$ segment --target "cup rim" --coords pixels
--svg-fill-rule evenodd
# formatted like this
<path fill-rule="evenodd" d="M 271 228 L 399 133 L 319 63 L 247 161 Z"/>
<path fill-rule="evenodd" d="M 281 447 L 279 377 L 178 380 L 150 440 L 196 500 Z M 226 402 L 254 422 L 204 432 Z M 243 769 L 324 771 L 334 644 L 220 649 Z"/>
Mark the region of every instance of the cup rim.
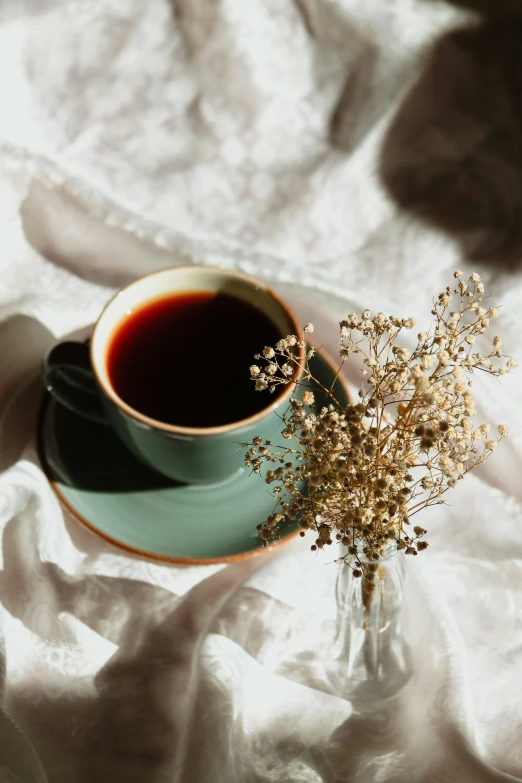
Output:
<path fill-rule="evenodd" d="M 94 346 L 97 329 L 105 314 L 120 294 L 124 293 L 132 287 L 155 276 L 179 270 L 195 270 L 220 272 L 232 277 L 240 279 L 262 290 L 276 301 L 285 312 L 294 328 L 293 334 L 298 335 L 301 329 L 294 311 L 269 285 L 249 274 L 217 265 L 192 264 L 164 268 L 138 278 L 116 292 L 105 305 L 96 321 L 89 347 L 92 370 L 99 385 L 106 397 L 128 416 L 141 424 L 166 433 L 192 437 L 218 435 L 242 429 L 263 420 L 271 412 L 292 395 L 296 382 L 291 382 L 278 394 L 270 395 L 270 403 L 251 416 L 227 424 L 210 427 L 192 427 L 170 424 L 151 418 L 128 405 L 116 392 L 113 387 L 100 376 L 94 355 Z M 303 347 L 298 347 L 298 359 L 301 369 L 298 378 L 302 375 L 305 356 Z"/>

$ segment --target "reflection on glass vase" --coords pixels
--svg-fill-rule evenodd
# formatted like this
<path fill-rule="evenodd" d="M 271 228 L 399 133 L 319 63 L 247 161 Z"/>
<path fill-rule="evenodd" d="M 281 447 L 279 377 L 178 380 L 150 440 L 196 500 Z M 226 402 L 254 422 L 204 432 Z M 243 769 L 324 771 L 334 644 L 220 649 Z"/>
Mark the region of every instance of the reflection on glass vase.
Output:
<path fill-rule="evenodd" d="M 362 710 L 374 708 L 378 703 L 395 697 L 411 676 L 411 663 L 409 649 L 402 632 L 401 617 L 405 556 L 397 551 L 395 545 L 389 545 L 376 570 L 373 591 L 369 593 L 363 577 L 355 577 L 349 563 L 357 569 L 355 557 L 348 556 L 346 564 L 339 562 L 336 589 L 337 618 L 330 673 L 330 680 L 333 692 L 351 701 L 354 707 Z M 368 562 L 361 553 L 358 560 L 363 564 Z M 348 551 L 344 548 L 339 555 L 344 556 Z"/>

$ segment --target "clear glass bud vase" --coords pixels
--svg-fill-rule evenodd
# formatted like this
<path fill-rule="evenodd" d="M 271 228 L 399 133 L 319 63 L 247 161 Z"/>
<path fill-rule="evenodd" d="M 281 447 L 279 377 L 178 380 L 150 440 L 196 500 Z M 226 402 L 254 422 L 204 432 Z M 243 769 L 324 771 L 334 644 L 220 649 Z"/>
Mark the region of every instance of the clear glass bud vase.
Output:
<path fill-rule="evenodd" d="M 336 584 L 336 597 L 337 611 L 335 635 L 332 652 L 330 680 L 333 692 L 349 700 L 359 709 L 373 708 L 376 704 L 395 697 L 411 677 L 411 661 L 409 649 L 402 630 L 401 616 L 405 559 L 402 553 L 397 553 L 396 545 L 389 545 L 375 572 L 373 591 L 369 592 L 365 577 L 355 577 L 349 563 L 356 569 L 358 564 L 354 556 L 348 556 L 347 563 L 339 563 Z M 361 553 L 358 560 L 363 564 L 367 562 Z M 342 549 L 341 556 L 347 555 L 347 549 Z"/>

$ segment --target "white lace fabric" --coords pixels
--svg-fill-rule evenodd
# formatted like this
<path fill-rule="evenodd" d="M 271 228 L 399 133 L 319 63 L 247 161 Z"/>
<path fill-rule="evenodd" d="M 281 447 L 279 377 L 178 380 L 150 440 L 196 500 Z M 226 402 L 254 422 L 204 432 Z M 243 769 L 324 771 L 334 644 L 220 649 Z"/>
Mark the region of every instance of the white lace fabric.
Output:
<path fill-rule="evenodd" d="M 409 563 L 404 618 L 414 655 L 414 678 L 397 703 L 372 714 L 354 714 L 350 704 L 325 690 L 323 665 L 333 633 L 335 565 L 310 553 L 308 540 L 291 543 L 278 554 L 224 567 L 170 567 L 131 557 L 86 533 L 60 508 L 38 464 L 33 436 L 41 391 L 37 376 L 42 355 L 53 340 L 92 323 L 113 291 L 131 279 L 159 267 L 198 261 L 239 268 L 270 281 L 333 352 L 337 321 L 349 310 L 369 307 L 430 320 L 431 297 L 448 284 L 455 266 L 472 271 L 450 240 L 402 215 L 385 194 L 375 171 L 383 134 L 406 89 L 416 78 L 431 40 L 460 19 L 451 7 L 438 2 L 331 0 L 193 0 L 25 1 L 0 8 L 1 104 L 10 108 L 0 117 L 0 466 L 0 624 L 5 640 L 7 671 L 3 706 L 33 743 L 52 783 L 182 782 L 193 783 L 477 783 L 522 779 L 522 625 L 521 401 L 519 376 L 475 384 L 480 417 L 512 430 L 488 465 L 456 489 L 449 504 L 426 515 L 430 549 Z M 503 310 L 497 326 L 508 352 L 522 357 L 521 278 L 491 266 L 477 269 Z M 350 78 L 346 109 L 332 136 L 332 114 Z"/>

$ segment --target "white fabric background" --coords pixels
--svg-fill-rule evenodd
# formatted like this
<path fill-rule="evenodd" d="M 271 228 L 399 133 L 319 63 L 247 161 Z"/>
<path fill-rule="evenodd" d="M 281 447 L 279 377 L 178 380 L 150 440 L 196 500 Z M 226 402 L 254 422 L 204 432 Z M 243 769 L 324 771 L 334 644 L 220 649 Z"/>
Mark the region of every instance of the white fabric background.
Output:
<path fill-rule="evenodd" d="M 431 533 L 429 552 L 409 563 L 405 623 L 414 648 L 415 676 L 398 703 L 373 715 L 353 715 L 350 704 L 324 692 L 323 666 L 333 628 L 335 567 L 311 555 L 307 542 L 294 542 L 278 555 L 226 567 L 173 568 L 136 560 L 95 540 L 62 513 L 36 461 L 33 438 L 40 389 L 37 374 L 42 354 L 54 339 L 92 322 L 115 287 L 159 266 L 199 261 L 237 267 L 271 281 L 332 346 L 337 319 L 357 305 L 428 319 L 431 296 L 446 285 L 455 266 L 479 271 L 504 310 L 498 327 L 511 354 L 522 356 L 521 276 L 492 264 L 477 267 L 460 258 L 457 243 L 402 213 L 385 193 L 376 166 L 388 124 L 423 67 L 433 40 L 466 18 L 449 5 L 428 0 L 147 0 L 5 0 L 0 8 L 0 525 L 0 626 L 5 638 L 7 668 L 4 705 L 33 742 L 53 783 L 117 782 L 277 783 L 472 783 L 522 779 L 522 625 L 521 398 L 519 377 L 475 386 L 482 415 L 512 429 L 492 463 L 454 492 L 451 503 L 424 520 Z M 342 95 L 345 107 L 333 133 L 330 119 Z"/>

